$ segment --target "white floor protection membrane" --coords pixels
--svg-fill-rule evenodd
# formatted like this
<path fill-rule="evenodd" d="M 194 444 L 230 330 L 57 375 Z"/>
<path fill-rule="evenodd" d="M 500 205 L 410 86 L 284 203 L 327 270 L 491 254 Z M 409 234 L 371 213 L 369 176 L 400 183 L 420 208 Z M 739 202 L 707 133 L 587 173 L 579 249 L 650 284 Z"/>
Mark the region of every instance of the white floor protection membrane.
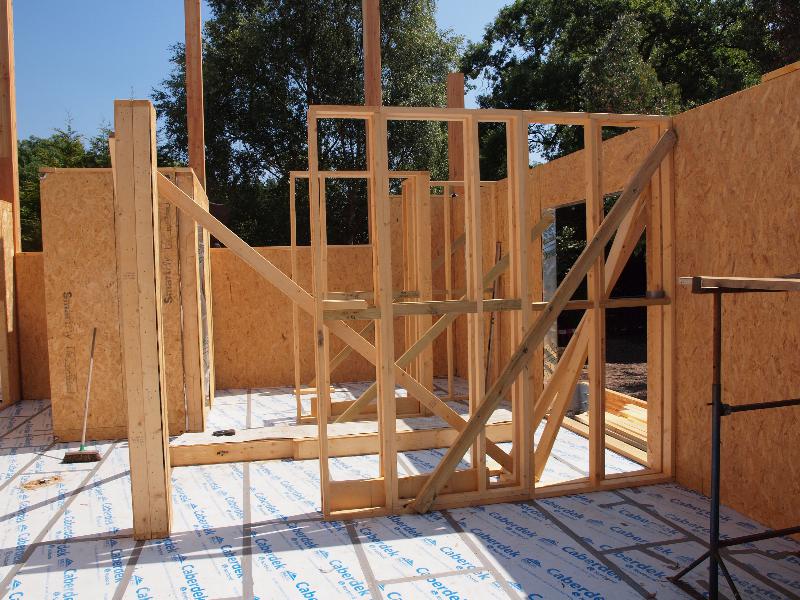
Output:
<path fill-rule="evenodd" d="M 320 516 L 318 460 L 281 460 L 173 469 L 173 536 L 147 543 L 133 542 L 127 443 L 98 442 L 101 462 L 63 465 L 64 452 L 78 444 L 55 444 L 50 433 L 50 411 L 46 402 L 22 402 L 0 413 L 0 598 L 19 599 L 278 599 L 377 598 L 386 599 L 590 599 L 691 598 L 667 579 L 704 551 L 708 530 L 708 498 L 672 484 L 539 500 L 343 522 L 324 522 Z M 761 599 L 800 598 L 800 544 L 787 538 L 742 545 L 727 551 L 727 563 L 743 597 Z M 208 420 L 208 430 L 292 424 L 296 409 L 291 388 L 221 391 Z M 585 477 L 589 450 L 585 439 L 562 428 L 557 435 L 553 457 L 546 466 L 542 483 Z M 341 480 L 371 477 L 378 473 L 377 456 L 359 456 L 331 459 L 331 474 Z M 404 452 L 397 458 L 400 475 L 430 472 L 445 450 Z M 732 510 L 722 508 L 722 536 L 738 536 L 763 530 L 760 525 Z M 639 465 L 607 451 L 608 472 L 636 471 Z M 367 384 L 337 386 L 336 399 L 356 398 Z M 699 590 L 706 584 L 707 568 L 703 565 L 686 578 Z M 723 580 L 722 597 L 733 598 Z M 437 379 L 440 394 L 447 383 Z"/>

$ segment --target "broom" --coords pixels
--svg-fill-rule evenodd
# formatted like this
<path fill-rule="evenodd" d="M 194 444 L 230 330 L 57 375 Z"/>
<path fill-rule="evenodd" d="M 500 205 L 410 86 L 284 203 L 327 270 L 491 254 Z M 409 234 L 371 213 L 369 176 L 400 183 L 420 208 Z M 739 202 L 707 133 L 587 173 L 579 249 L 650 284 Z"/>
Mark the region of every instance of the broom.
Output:
<path fill-rule="evenodd" d="M 95 347 L 97 327 L 92 330 L 92 336 L 87 384 L 84 411 L 83 425 L 81 443 L 79 450 L 65 453 L 62 463 L 75 463 L 96 462 L 100 460 L 99 452 L 95 450 L 86 450 L 85 447 L 89 405 L 90 393 L 93 368 L 93 359 Z"/>

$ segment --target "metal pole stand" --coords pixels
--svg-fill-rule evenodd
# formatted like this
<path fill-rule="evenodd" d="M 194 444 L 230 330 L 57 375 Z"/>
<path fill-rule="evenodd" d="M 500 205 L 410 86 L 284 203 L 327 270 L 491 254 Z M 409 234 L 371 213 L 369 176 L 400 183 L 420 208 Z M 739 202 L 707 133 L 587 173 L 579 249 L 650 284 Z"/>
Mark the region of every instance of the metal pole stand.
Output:
<path fill-rule="evenodd" d="M 722 548 L 799 533 L 800 526 L 777 530 L 768 531 L 758 534 L 720 540 L 720 521 L 721 433 L 722 418 L 737 412 L 741 412 L 800 405 L 800 399 L 785 400 L 732 406 L 722 402 L 721 362 L 722 346 L 722 294 L 727 293 L 767 290 L 747 290 L 720 288 L 705 288 L 693 285 L 693 293 L 713 293 L 713 379 L 711 393 L 712 399 L 711 434 L 711 499 L 709 549 L 694 561 L 675 575 L 669 578 L 673 583 L 695 596 L 695 591 L 690 584 L 682 581 L 683 577 L 709 558 L 708 597 L 712 600 L 719 599 L 719 571 L 721 570 L 735 598 L 741 600 L 741 596 L 736 587 L 720 552 Z"/>

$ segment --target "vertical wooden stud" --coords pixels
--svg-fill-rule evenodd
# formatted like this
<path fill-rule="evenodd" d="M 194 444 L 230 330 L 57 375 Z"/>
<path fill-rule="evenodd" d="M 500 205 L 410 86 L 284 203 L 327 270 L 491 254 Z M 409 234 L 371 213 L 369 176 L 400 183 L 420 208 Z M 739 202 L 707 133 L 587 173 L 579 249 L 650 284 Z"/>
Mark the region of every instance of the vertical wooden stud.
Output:
<path fill-rule="evenodd" d="M 675 421 L 674 417 L 675 403 L 674 371 L 675 359 L 675 311 L 674 304 L 676 296 L 675 247 L 674 194 L 674 149 L 661 161 L 660 172 L 661 196 L 662 266 L 663 289 L 666 296 L 671 299 L 671 303 L 662 308 L 662 347 L 661 351 L 663 392 L 662 392 L 661 469 L 666 476 L 674 476 L 675 462 L 674 458 L 675 446 L 674 435 Z M 668 127 L 662 126 L 660 133 L 665 134 Z"/>
<path fill-rule="evenodd" d="M 385 505 L 388 510 L 396 511 L 399 506 L 397 474 L 396 414 L 393 306 L 391 243 L 391 212 L 389 202 L 387 127 L 386 119 L 379 113 L 375 113 L 368 122 L 368 158 L 371 175 L 369 186 L 369 197 L 376 235 L 373 241 L 373 270 L 375 303 L 381 310 L 381 316 L 376 325 L 376 347 L 377 353 L 376 370 L 378 389 L 378 415 L 381 434 L 381 468 L 384 481 Z"/>
<path fill-rule="evenodd" d="M 161 538 L 169 535 L 171 516 L 170 471 L 164 373 L 163 340 L 161 332 L 158 213 L 158 196 L 156 184 L 156 132 L 155 113 L 149 101 L 137 100 L 119 101 L 115 101 L 115 220 L 118 260 L 118 282 L 120 293 L 120 323 L 123 352 L 124 387 L 128 411 L 128 426 L 133 512 L 134 537 L 139 540 Z"/>
<path fill-rule="evenodd" d="M 201 260 L 201 292 L 203 299 L 201 303 L 201 317 L 204 323 L 202 331 L 203 341 L 203 368 L 204 396 L 207 407 L 212 407 L 216 388 L 215 379 L 213 308 L 213 300 L 211 274 L 211 235 L 208 230 L 199 227 L 199 234 L 201 242 L 197 250 Z M 209 201 L 204 188 L 195 176 L 194 181 L 194 198 L 207 212 L 209 209 Z"/>
<path fill-rule="evenodd" d="M 661 471 L 662 453 L 661 441 L 663 398 L 663 308 L 659 305 L 646 308 L 647 318 L 646 338 L 647 346 L 647 453 L 648 468 Z M 663 291 L 663 279 L 662 232 L 661 228 L 662 212 L 661 168 L 651 177 L 649 200 L 648 220 L 646 226 L 646 288 L 648 293 Z M 653 127 L 649 131 L 652 144 L 657 143 L 661 133 L 659 128 Z"/>
<path fill-rule="evenodd" d="M 521 310 L 510 315 L 511 325 L 510 346 L 509 350 L 512 354 L 521 342 L 524 333 L 532 323 L 533 316 L 531 306 L 533 296 L 531 287 L 530 258 L 531 245 L 530 238 L 527 180 L 528 176 L 528 119 L 520 117 L 507 122 L 508 191 L 509 287 L 510 297 L 519 297 L 523 300 Z M 513 444 L 515 464 L 515 477 L 521 486 L 532 489 L 533 436 L 536 424 L 532 422 L 533 400 L 530 371 L 536 363 L 535 359 L 525 367 L 512 390 L 512 403 L 514 419 Z M 541 247 L 538 239 L 533 248 Z"/>
<path fill-rule="evenodd" d="M 300 390 L 302 386 L 301 379 L 300 347 L 299 334 L 299 308 L 297 303 L 292 302 L 292 309 L 293 368 L 296 406 L 296 419 L 299 424 L 302 417 L 302 403 Z M 293 282 L 297 283 L 298 268 L 297 261 L 296 185 L 296 179 L 295 175 L 290 175 L 289 182 L 290 238 L 290 275 Z"/>
<path fill-rule="evenodd" d="M 448 165 L 450 181 L 464 181 L 464 124 L 460 121 L 448 121 Z M 454 299 L 452 292 L 453 273 L 452 250 L 453 231 L 452 210 L 454 200 L 459 194 L 463 195 L 463 185 L 453 186 L 446 190 L 445 207 L 445 285 L 449 292 L 447 299 Z M 446 90 L 447 104 L 448 108 L 464 108 L 465 104 L 464 97 L 465 87 L 464 74 L 459 72 L 449 73 L 447 77 Z M 448 376 L 448 397 L 454 398 L 454 387 L 455 351 L 454 345 L 455 338 L 453 325 L 449 325 L 446 333 Z"/>
<path fill-rule="evenodd" d="M 485 318 L 483 310 L 484 288 L 483 281 L 481 188 L 480 184 L 479 139 L 478 121 L 471 117 L 464 121 L 465 142 L 464 146 L 465 162 L 465 252 L 467 272 L 467 299 L 476 303 L 476 312 L 468 314 L 469 390 L 469 399 L 470 413 L 474 414 L 482 402 L 485 389 Z M 485 452 L 486 444 L 485 431 L 478 435 L 472 449 L 472 466 L 478 470 L 478 489 L 483 492 L 487 485 Z"/>
<path fill-rule="evenodd" d="M 423 302 L 433 300 L 431 245 L 431 216 L 430 193 L 430 177 L 428 173 L 414 176 L 414 199 L 413 197 L 415 224 L 414 228 L 415 240 L 416 288 L 419 292 L 419 301 Z M 417 371 L 417 379 L 429 390 L 433 390 L 433 346 L 429 345 L 419 356 Z M 423 336 L 432 325 L 432 315 L 420 315 L 416 319 L 415 341 Z"/>
<path fill-rule="evenodd" d="M 21 399 L 21 391 L 19 372 L 18 331 L 16 325 L 17 321 L 15 297 L 14 258 L 14 213 L 12 203 L 0 200 L 0 389 L 2 393 L 0 400 L 0 408 L 8 406 L 15 403 Z"/>
<path fill-rule="evenodd" d="M 204 384 L 204 368 L 202 330 L 202 314 L 201 274 L 198 250 L 202 241 L 202 232 L 193 219 L 181 211 L 177 211 L 180 272 L 180 285 L 182 316 L 183 357 L 185 392 L 187 403 L 187 431 L 200 432 L 204 430 L 206 412 L 208 408 L 206 400 L 207 394 Z M 179 171 L 176 175 L 176 185 L 188 195 L 198 201 L 194 194 L 196 178 L 193 173 Z"/>
<path fill-rule="evenodd" d="M 363 36 L 364 73 L 365 106 L 377 107 L 382 105 L 381 59 L 380 16 L 380 0 L 362 0 Z"/>
<path fill-rule="evenodd" d="M 449 181 L 462 181 L 464 177 L 464 153 L 463 148 L 464 140 L 463 123 L 459 121 L 448 121 L 448 157 Z M 447 77 L 446 92 L 448 108 L 464 108 L 465 104 L 464 96 L 465 90 L 465 81 L 463 72 L 449 73 Z"/>
<path fill-rule="evenodd" d="M 444 255 L 444 262 L 445 300 L 454 300 L 453 291 L 452 238 L 452 207 L 454 188 L 451 184 L 444 187 L 443 209 L 444 239 L 443 251 Z M 454 335 L 452 322 L 446 329 L 446 351 L 447 373 L 447 395 L 449 399 L 454 399 Z"/>
<path fill-rule="evenodd" d="M 206 185 L 205 162 L 203 83 L 202 66 L 202 33 L 201 0 L 184 0 L 185 34 L 185 77 L 187 109 L 187 125 L 189 160 L 189 165 L 194 171 L 204 189 Z"/>
<path fill-rule="evenodd" d="M 605 298 L 604 254 L 602 251 L 587 274 L 588 299 L 592 302 L 588 357 L 590 430 L 589 446 L 590 478 L 592 485 L 598 485 L 605 476 L 604 450 L 605 424 L 605 318 L 602 303 Z M 602 127 L 595 121 L 589 120 L 584 127 L 584 149 L 586 164 L 586 229 L 587 243 L 594 237 L 604 217 L 604 209 L 601 177 L 602 169 Z"/>
<path fill-rule="evenodd" d="M 17 143 L 15 76 L 13 18 L 13 0 L 0 0 L 0 201 L 10 202 L 13 213 L 13 248 L 15 253 L 21 251 L 20 218 Z"/>
<path fill-rule="evenodd" d="M 0 376 L 2 387 L 1 407 L 16 403 L 21 398 L 21 391 L 14 263 L 14 255 L 21 251 L 20 215 L 17 145 L 13 17 L 13 0 L 0 0 L 0 202 L 3 208 L 2 252 L 0 269 L 2 277 L 2 314 L 0 318 L 0 335 L 3 339 L 0 343 L 4 348 L 0 361 Z"/>
<path fill-rule="evenodd" d="M 324 302 L 326 291 L 327 274 L 323 272 L 324 260 L 324 224 L 321 212 L 321 198 L 320 179 L 318 175 L 318 133 L 316 117 L 309 110 L 308 123 L 309 178 L 309 195 L 311 234 L 312 268 L 312 290 L 314 302 L 314 348 L 317 390 L 317 413 L 319 452 L 321 499 L 323 515 L 329 516 L 331 503 L 330 492 L 329 457 L 327 428 L 330 408 L 329 331 L 324 324 Z"/>

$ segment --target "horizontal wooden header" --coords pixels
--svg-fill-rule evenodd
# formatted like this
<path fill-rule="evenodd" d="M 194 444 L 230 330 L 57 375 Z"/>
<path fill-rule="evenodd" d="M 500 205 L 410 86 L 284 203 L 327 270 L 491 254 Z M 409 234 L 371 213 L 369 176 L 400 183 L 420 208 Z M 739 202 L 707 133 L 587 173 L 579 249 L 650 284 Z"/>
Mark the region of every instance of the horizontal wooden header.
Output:
<path fill-rule="evenodd" d="M 635 127 L 669 125 L 671 121 L 671 116 L 661 115 L 542 111 L 502 109 L 478 109 L 431 107 L 374 107 L 339 105 L 311 105 L 308 110 L 308 121 L 316 119 L 370 119 L 379 114 L 389 120 L 453 121 L 462 122 L 469 118 L 475 118 L 480 122 L 508 122 L 521 118 L 531 124 L 566 125 L 584 125 L 595 120 L 603 125 L 623 127 Z"/>

